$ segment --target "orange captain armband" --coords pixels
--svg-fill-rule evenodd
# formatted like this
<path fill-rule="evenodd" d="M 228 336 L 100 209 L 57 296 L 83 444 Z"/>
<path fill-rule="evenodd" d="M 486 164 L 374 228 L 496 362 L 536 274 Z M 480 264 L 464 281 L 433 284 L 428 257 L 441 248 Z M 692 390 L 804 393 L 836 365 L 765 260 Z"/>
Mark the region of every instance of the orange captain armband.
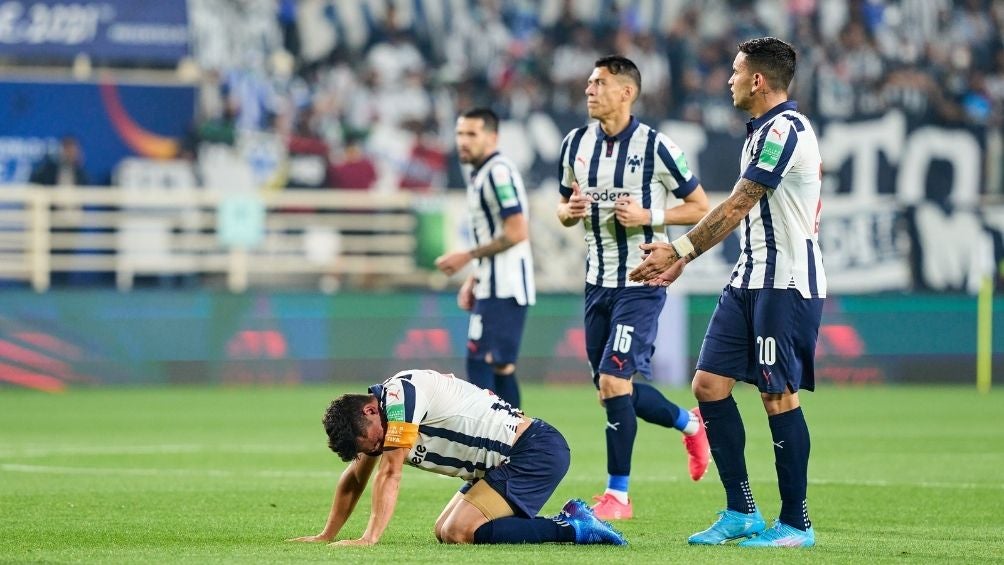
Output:
<path fill-rule="evenodd" d="M 387 428 L 384 440 L 384 447 L 410 448 L 415 444 L 418 437 L 418 425 L 410 422 L 392 421 L 387 421 Z"/>

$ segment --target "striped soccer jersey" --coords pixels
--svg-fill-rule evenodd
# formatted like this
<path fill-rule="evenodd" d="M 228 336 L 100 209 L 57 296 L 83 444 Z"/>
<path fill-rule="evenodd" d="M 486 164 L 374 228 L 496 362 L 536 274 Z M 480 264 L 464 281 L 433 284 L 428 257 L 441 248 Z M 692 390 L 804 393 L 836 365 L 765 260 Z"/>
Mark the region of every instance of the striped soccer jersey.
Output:
<path fill-rule="evenodd" d="M 631 196 L 645 209 L 665 209 L 671 193 L 677 198 L 684 198 L 698 186 L 699 182 L 690 170 L 683 152 L 667 137 L 632 117 L 629 126 L 617 136 L 607 136 L 596 122 L 574 130 L 564 138 L 560 155 L 560 192 L 566 198 L 572 194 L 572 182 L 577 181 L 581 191 L 592 199 L 591 213 L 584 221 L 587 250 L 586 283 L 613 288 L 640 285 L 627 279 L 627 274 L 642 262 L 642 254 L 638 244 L 667 240 L 664 226 L 643 226 L 628 228 L 616 221 L 614 207 L 618 196 Z"/>
<path fill-rule="evenodd" d="M 818 231 L 821 208 L 821 158 L 816 136 L 806 117 L 796 111 L 797 102 L 787 101 L 747 124 L 748 135 L 744 145 L 741 161 L 741 176 L 770 188 L 739 225 L 741 252 L 730 282 L 733 287 L 755 289 L 770 288 L 781 289 L 796 288 L 804 298 L 826 297 L 826 281 L 818 239 Z"/>
<path fill-rule="evenodd" d="M 488 470 L 506 462 L 514 441 L 517 427 L 522 422 L 522 413 L 492 393 L 453 376 L 429 370 L 410 370 L 400 372 L 380 385 L 370 386 L 370 392 L 377 396 L 380 408 L 388 420 L 383 446 L 410 449 L 406 464 L 439 474 L 470 480 L 483 477 Z"/>
<path fill-rule="evenodd" d="M 525 188 L 521 177 L 513 163 L 496 152 L 492 154 L 477 168 L 472 170 L 467 188 L 467 202 L 471 224 L 471 230 L 475 245 L 482 245 L 504 234 L 503 221 L 512 214 L 521 213 L 529 220 L 529 209 Z M 519 305 L 533 305 L 536 301 L 533 261 L 529 238 L 496 255 L 478 259 L 476 270 L 475 298 L 514 298 Z"/>

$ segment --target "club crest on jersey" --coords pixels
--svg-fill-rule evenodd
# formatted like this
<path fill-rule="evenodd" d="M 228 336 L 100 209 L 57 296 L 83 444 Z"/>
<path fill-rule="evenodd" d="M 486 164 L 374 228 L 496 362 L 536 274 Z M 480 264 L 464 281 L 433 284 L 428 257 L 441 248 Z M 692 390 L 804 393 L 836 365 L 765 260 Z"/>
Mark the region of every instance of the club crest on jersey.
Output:
<path fill-rule="evenodd" d="M 630 172 L 635 174 L 637 166 L 638 168 L 643 162 L 643 158 L 638 155 L 632 155 L 628 158 L 627 163 L 630 167 Z"/>

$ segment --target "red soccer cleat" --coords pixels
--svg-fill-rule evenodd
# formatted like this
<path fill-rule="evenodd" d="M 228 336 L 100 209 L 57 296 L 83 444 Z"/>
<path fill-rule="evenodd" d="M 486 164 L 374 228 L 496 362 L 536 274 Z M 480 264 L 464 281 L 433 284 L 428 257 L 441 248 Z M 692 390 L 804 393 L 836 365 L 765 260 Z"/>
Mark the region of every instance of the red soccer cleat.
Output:
<path fill-rule="evenodd" d="M 692 480 L 699 481 L 705 474 L 709 465 L 711 452 L 704 425 L 703 419 L 698 408 L 694 408 L 690 412 L 695 415 L 699 424 L 697 433 L 691 436 L 683 435 L 682 440 L 688 454 L 689 464 L 689 470 Z"/>
<path fill-rule="evenodd" d="M 633 518 L 633 513 L 630 499 L 627 504 L 622 503 L 614 496 L 608 493 L 592 497 L 597 502 L 592 508 L 596 517 L 602 520 L 624 520 Z"/>

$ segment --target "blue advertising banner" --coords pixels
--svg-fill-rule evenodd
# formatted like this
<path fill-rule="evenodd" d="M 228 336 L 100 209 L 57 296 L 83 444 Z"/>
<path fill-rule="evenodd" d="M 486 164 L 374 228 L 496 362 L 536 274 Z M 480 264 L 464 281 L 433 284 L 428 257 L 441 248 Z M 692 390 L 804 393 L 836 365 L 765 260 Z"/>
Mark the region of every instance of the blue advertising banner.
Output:
<path fill-rule="evenodd" d="M 68 60 L 82 53 L 103 62 L 140 62 L 172 65 L 190 52 L 190 38 L 186 0 L 110 0 L 69 2 L 64 0 L 6 0 L 0 4 L 0 52 L 19 60 Z"/>
<path fill-rule="evenodd" d="M 129 85 L 106 83 L 77 83 L 0 81 L 0 145 L 0 183 L 27 183 L 33 167 L 45 154 L 54 150 L 62 136 L 77 137 L 83 152 L 84 167 L 90 184 L 102 185 L 110 183 L 111 173 L 121 159 L 128 156 L 155 158 L 172 158 L 177 154 L 180 139 L 194 119 L 196 92 L 193 86 Z"/>

